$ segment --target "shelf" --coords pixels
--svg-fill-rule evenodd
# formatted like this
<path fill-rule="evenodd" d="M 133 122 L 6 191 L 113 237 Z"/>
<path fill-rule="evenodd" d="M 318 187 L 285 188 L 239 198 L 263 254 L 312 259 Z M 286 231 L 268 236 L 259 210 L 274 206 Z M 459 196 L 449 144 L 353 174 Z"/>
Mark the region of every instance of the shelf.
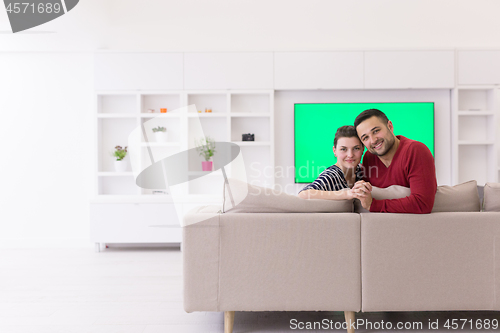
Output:
<path fill-rule="evenodd" d="M 493 111 L 486 111 L 480 110 L 482 111 L 458 111 L 458 115 L 461 116 L 492 116 L 496 113 Z"/>
<path fill-rule="evenodd" d="M 189 171 L 188 174 L 188 176 L 220 176 L 220 173 L 219 173 L 212 171 Z"/>
<path fill-rule="evenodd" d="M 270 146 L 271 143 L 266 141 L 233 141 L 231 142 L 237 144 L 240 146 Z"/>
<path fill-rule="evenodd" d="M 274 90 L 264 89 L 260 90 L 256 89 L 258 90 L 228 90 L 229 92 L 232 96 L 237 95 L 268 95 L 272 93 L 273 91 Z"/>
<path fill-rule="evenodd" d="M 220 113 L 216 112 L 208 113 L 201 112 L 203 113 L 188 113 L 188 117 L 191 118 L 197 118 L 195 117 L 204 118 L 211 118 L 222 117 L 226 117 L 230 114 L 226 113 Z"/>
<path fill-rule="evenodd" d="M 154 147 L 178 147 L 181 145 L 180 142 L 142 142 L 141 145 L 143 147 L 149 147 L 147 146 Z"/>
<path fill-rule="evenodd" d="M 178 113 L 146 113 L 142 112 L 144 113 L 140 113 L 140 118 L 180 118 L 182 114 Z"/>
<path fill-rule="evenodd" d="M 458 141 L 458 144 L 461 145 L 494 145 L 494 141 Z"/>
<path fill-rule="evenodd" d="M 246 113 L 248 112 L 242 113 L 244 112 L 240 113 L 234 112 L 236 113 L 231 113 L 231 117 L 269 117 L 272 116 L 268 113 Z"/>
<path fill-rule="evenodd" d="M 137 114 L 125 113 L 98 113 L 97 118 L 136 118 L 138 117 Z"/>
<path fill-rule="evenodd" d="M 492 85 L 464 85 L 460 86 L 461 85 L 457 86 L 458 91 L 459 90 L 487 90 L 496 88 L 498 86 Z"/>
<path fill-rule="evenodd" d="M 99 172 L 98 171 L 97 176 L 102 177 L 111 177 L 128 176 L 133 176 L 133 172 Z"/>

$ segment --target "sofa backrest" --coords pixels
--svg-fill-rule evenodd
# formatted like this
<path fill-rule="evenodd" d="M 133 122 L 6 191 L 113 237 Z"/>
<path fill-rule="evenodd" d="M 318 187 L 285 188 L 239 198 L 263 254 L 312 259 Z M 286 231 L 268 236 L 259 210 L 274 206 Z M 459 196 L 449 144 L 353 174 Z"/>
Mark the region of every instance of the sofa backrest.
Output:
<path fill-rule="evenodd" d="M 265 187 L 255 186 L 231 177 L 224 187 L 224 195 L 223 212 L 230 213 L 330 213 L 335 212 L 340 213 L 353 212 L 353 205 L 352 200 L 307 200 Z"/>

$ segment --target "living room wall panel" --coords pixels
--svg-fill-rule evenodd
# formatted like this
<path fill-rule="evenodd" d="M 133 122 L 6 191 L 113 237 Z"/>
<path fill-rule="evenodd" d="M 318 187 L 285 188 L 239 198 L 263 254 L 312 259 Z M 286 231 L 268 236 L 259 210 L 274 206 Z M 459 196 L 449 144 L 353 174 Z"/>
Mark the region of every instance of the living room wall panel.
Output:
<path fill-rule="evenodd" d="M 454 51 L 369 51 L 365 53 L 364 65 L 365 63 L 365 88 L 374 89 L 385 89 L 394 88 L 398 89 L 419 88 L 431 89 L 436 88 L 453 88 L 455 84 L 454 65 Z"/>
<path fill-rule="evenodd" d="M 275 89 L 363 89 L 363 52 L 276 52 L 274 61 Z"/>
<path fill-rule="evenodd" d="M 500 84 L 500 51 L 490 50 L 492 51 L 458 51 L 458 83 L 461 85 L 473 85 L 478 84 L 482 85 L 489 84 Z"/>
<path fill-rule="evenodd" d="M 293 164 L 294 166 L 294 103 L 362 103 L 385 102 L 435 102 L 435 161 L 438 185 L 446 185 L 453 184 L 450 173 L 451 167 L 451 154 L 450 95 L 449 91 L 442 89 L 429 90 L 423 89 L 394 89 L 390 90 L 330 90 L 276 91 L 275 96 L 275 166 L 279 173 L 275 178 L 276 188 L 284 190 L 287 194 L 297 194 L 306 184 L 295 184 Z M 331 128 L 331 139 L 333 140 L 337 128 Z M 332 154 L 330 149 L 324 154 Z M 311 129 L 311 135 L 314 136 L 314 129 Z"/>
<path fill-rule="evenodd" d="M 95 56 L 95 90 L 174 90 L 183 89 L 183 53 L 97 53 Z"/>
<path fill-rule="evenodd" d="M 184 69 L 185 89 L 273 89 L 273 53 L 268 52 L 221 53 L 184 53 Z"/>

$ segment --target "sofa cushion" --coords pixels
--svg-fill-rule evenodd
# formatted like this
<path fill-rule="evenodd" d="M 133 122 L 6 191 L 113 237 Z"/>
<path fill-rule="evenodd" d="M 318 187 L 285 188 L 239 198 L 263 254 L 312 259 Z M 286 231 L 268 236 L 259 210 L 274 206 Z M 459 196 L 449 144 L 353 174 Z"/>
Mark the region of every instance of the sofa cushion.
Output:
<path fill-rule="evenodd" d="M 302 213 L 316 213 L 339 212 L 353 212 L 353 205 L 352 200 L 319 200 L 315 199 L 309 200 L 304 199 L 268 188 L 248 184 L 248 183 L 233 178 L 228 180 L 230 184 L 225 184 L 224 189 L 224 194 L 223 211 L 227 213 Z"/>
<path fill-rule="evenodd" d="M 480 211 L 480 204 L 476 181 L 471 181 L 453 186 L 438 186 L 432 211 L 433 213 L 438 212 L 475 212 Z M 373 187 L 372 196 L 373 198 L 378 200 L 389 199 L 399 199 L 409 196 L 411 193 L 410 188 L 394 185 L 384 189 Z M 355 212 L 362 213 L 370 212 L 361 206 L 359 200 L 355 200 L 354 205 Z M 497 206 L 500 212 L 500 198 Z M 499 194 L 500 192 L 500 183 L 499 185 Z"/>
<path fill-rule="evenodd" d="M 480 212 L 480 202 L 477 187 L 477 182 L 474 180 L 452 186 L 438 186 L 432 212 Z"/>
<path fill-rule="evenodd" d="M 484 189 L 484 191 L 483 210 L 487 212 L 500 212 L 500 183 L 486 183 Z"/>

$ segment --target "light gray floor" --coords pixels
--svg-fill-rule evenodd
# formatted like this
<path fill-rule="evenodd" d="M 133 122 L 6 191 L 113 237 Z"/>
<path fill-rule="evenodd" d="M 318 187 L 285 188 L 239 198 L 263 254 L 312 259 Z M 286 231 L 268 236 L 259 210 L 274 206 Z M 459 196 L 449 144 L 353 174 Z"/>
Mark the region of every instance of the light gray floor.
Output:
<path fill-rule="evenodd" d="M 178 248 L 146 249 L 134 248 L 111 248 L 98 253 L 89 248 L 85 249 L 0 250 L 0 333 L 32 332 L 41 333 L 71 333 L 75 332 L 104 333 L 148 333 L 223 332 L 223 315 L 219 313 L 184 313 L 182 306 L 182 267 L 181 254 Z M 290 329 L 290 319 L 296 319 L 301 322 L 311 322 L 324 320 L 343 321 L 343 313 L 337 312 L 236 312 L 234 333 L 261 332 L 291 332 L 300 331 Z M 429 330 L 427 326 L 429 321 L 439 320 L 441 325 L 447 319 L 489 319 L 500 318 L 499 312 L 444 312 L 438 313 L 419 312 L 390 314 L 378 313 L 357 314 L 357 318 L 362 318 L 373 322 L 423 322 L 423 329 L 418 332 L 447 332 L 464 330 Z M 356 332 L 387 332 L 381 329 L 361 329 Z M 326 332 L 329 330 L 299 330 L 311 332 Z"/>

